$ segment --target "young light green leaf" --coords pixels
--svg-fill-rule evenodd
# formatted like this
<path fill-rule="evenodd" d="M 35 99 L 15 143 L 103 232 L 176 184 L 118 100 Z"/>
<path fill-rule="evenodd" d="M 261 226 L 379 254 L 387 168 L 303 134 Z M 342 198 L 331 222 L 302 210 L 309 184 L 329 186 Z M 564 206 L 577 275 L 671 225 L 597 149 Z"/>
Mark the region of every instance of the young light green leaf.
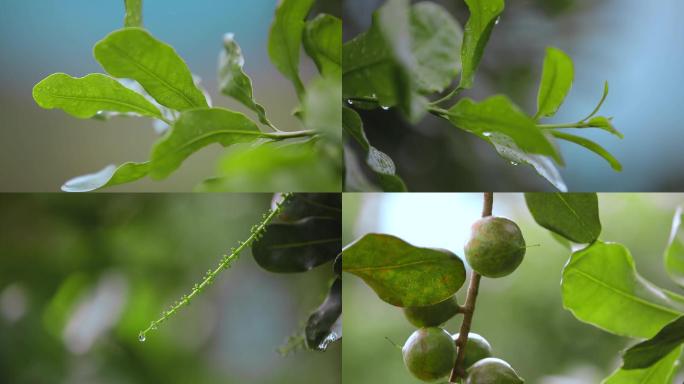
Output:
<path fill-rule="evenodd" d="M 412 6 L 410 14 L 411 32 L 411 47 L 417 63 L 412 74 L 420 91 L 427 93 L 441 92 L 449 86 L 461 68 L 460 54 L 463 32 L 461 27 L 448 11 L 438 4 L 430 2 L 421 2 Z"/>
<path fill-rule="evenodd" d="M 321 77 L 311 81 L 306 92 L 302 105 L 303 124 L 309 129 L 319 132 L 331 142 L 341 146 L 342 126 L 342 112 L 339 105 L 342 93 L 342 85 L 339 77 L 335 78 L 331 77 Z"/>
<path fill-rule="evenodd" d="M 466 274 L 463 260 L 448 250 L 416 247 L 395 236 L 383 234 L 368 234 L 342 249 L 342 258 L 343 271 L 353 274 L 363 279 L 384 302 L 401 307 L 426 306 L 446 300 L 458 291 L 464 283 Z"/>
<path fill-rule="evenodd" d="M 603 116 L 597 116 L 590 119 L 587 123 L 589 127 L 597 128 L 602 129 L 620 138 L 621 140 L 625 136 L 615 128 L 612 123 L 612 118 L 608 118 Z"/>
<path fill-rule="evenodd" d="M 672 351 L 664 358 L 657 363 L 648 368 L 632 370 L 627 370 L 619 368 L 609 377 L 603 380 L 600 384 L 651 384 L 672 383 L 675 374 L 679 365 L 678 359 L 682 351 L 682 346 Z"/>
<path fill-rule="evenodd" d="M 240 113 L 218 108 L 203 108 L 184 112 L 170 130 L 153 148 L 150 163 L 150 176 L 155 179 L 161 179 L 166 177 L 181 165 L 183 161 L 193 153 L 209 144 L 218 143 L 225 146 L 243 142 L 251 142 L 263 136 L 257 127 L 255 123 Z"/>
<path fill-rule="evenodd" d="M 124 23 L 125 27 L 143 27 L 143 15 L 142 10 L 143 4 L 143 0 L 124 0 L 125 4 L 125 16 Z"/>
<path fill-rule="evenodd" d="M 505 95 L 495 95 L 479 103 L 467 98 L 461 99 L 458 103 L 448 110 L 447 119 L 457 127 L 477 135 L 486 140 L 494 133 L 499 133 L 511 138 L 520 149 L 526 152 L 553 157 L 558 163 L 563 162 L 555 148 L 530 117 L 525 114 L 511 101 Z"/>
<path fill-rule="evenodd" d="M 375 174 L 384 192 L 405 192 L 407 189 L 402 179 L 396 173 L 396 168 L 391 158 L 371 145 L 366 137 L 361 118 L 355 111 L 346 107 L 342 107 L 342 118 L 344 131 L 348 133 L 361 147 L 365 151 L 366 157 L 366 163 Z"/>
<path fill-rule="evenodd" d="M 267 119 L 265 110 L 263 106 L 256 102 L 253 95 L 252 81 L 249 77 L 243 70 L 244 58 L 240 47 L 234 39 L 233 34 L 225 34 L 223 41 L 224 49 L 220 52 L 218 70 L 219 85 L 221 92 L 227 96 L 232 97 L 256 113 L 261 123 L 272 127 L 271 122 Z"/>
<path fill-rule="evenodd" d="M 664 261 L 666 270 L 671 279 L 680 286 L 684 287 L 684 227 L 682 223 L 684 220 L 684 206 L 679 206 L 676 211 L 674 216 L 669 241 L 664 256 Z"/>
<path fill-rule="evenodd" d="M 293 82 L 297 93 L 300 99 L 304 97 L 304 86 L 299 76 L 299 65 L 300 47 L 305 26 L 305 20 L 315 0 L 282 0 L 275 12 L 275 16 L 269 33 L 268 46 L 268 53 L 275 67 L 286 77 Z"/>
<path fill-rule="evenodd" d="M 341 74 L 342 29 L 342 22 L 339 18 L 326 14 L 321 14 L 312 20 L 307 22 L 303 37 L 303 44 L 306 52 L 313 60 L 322 76 L 327 77 L 339 78 Z"/>
<path fill-rule="evenodd" d="M 620 162 L 606 150 L 602 147 L 596 143 L 588 139 L 578 136 L 557 131 L 554 130 L 550 132 L 554 137 L 574 143 L 584 147 L 589 150 L 595 153 L 605 159 L 611 166 L 611 168 L 618 172 L 622 170 L 622 166 Z"/>
<path fill-rule="evenodd" d="M 60 108 L 70 115 L 80 118 L 90 118 L 102 111 L 112 112 L 129 113 L 157 118 L 161 118 L 161 112 L 141 95 L 127 88 L 114 79 L 103 74 L 91 74 L 81 78 L 75 78 L 62 73 L 57 73 L 49 76 L 37 84 L 33 89 L 33 97 L 37 104 L 43 108 L 49 109 Z"/>
<path fill-rule="evenodd" d="M 461 79 L 459 85 L 460 88 L 468 89 L 472 87 L 476 71 L 493 28 L 504 9 L 504 0 L 465 0 L 470 12 L 470 16 L 465 27 L 461 54 L 462 68 Z"/>
<path fill-rule="evenodd" d="M 88 192 L 103 188 L 135 181 L 147 175 L 149 171 L 149 162 L 144 162 L 140 163 L 128 162 L 118 166 L 110 165 L 95 173 L 76 177 L 64 183 L 61 188 L 63 192 Z"/>
<path fill-rule="evenodd" d="M 683 314 L 684 306 L 680 300 L 674 300 L 669 293 L 647 281 L 636 272 L 633 259 L 628 249 L 621 244 L 597 242 L 573 254 L 563 270 L 562 277 L 562 294 L 564 307 L 572 312 L 575 318 L 617 335 L 639 338 L 650 338 L 666 325 Z"/>
<path fill-rule="evenodd" d="M 657 333 L 654 337 L 630 347 L 623 355 L 623 364 L 622 369 L 628 370 L 648 368 L 655 364 L 684 342 L 684 317 L 680 317 L 667 325 Z"/>
<path fill-rule="evenodd" d="M 572 85 L 574 74 L 573 61 L 564 52 L 557 48 L 549 47 L 546 51 L 543 68 L 541 81 L 538 93 L 537 104 L 537 112 L 534 118 L 536 120 L 542 117 L 549 117 L 554 115 L 562 104 Z"/>
<path fill-rule="evenodd" d="M 126 28 L 113 32 L 97 43 L 94 49 L 94 55 L 97 60 L 110 75 L 120 78 L 130 78 L 140 83 L 149 94 L 157 100 L 160 104 L 179 111 L 200 107 L 208 107 L 207 101 L 201 90 L 197 88 L 193 80 L 192 75 L 185 63 L 171 46 L 156 39 L 145 30 L 138 28 Z"/>
<path fill-rule="evenodd" d="M 598 199 L 596 193 L 526 193 L 525 198 L 528 209 L 537 223 L 541 226 L 576 243 L 591 243 L 598 239 L 601 232 L 601 224 L 599 216 Z"/>
<path fill-rule="evenodd" d="M 503 134 L 494 131 L 487 139 L 495 148 L 499 155 L 506 159 L 513 165 L 526 164 L 532 167 L 538 174 L 544 178 L 560 191 L 563 192 L 567 191 L 567 187 L 558 169 L 551 158 L 547 156 L 527 153 L 519 148 L 511 138 Z"/>

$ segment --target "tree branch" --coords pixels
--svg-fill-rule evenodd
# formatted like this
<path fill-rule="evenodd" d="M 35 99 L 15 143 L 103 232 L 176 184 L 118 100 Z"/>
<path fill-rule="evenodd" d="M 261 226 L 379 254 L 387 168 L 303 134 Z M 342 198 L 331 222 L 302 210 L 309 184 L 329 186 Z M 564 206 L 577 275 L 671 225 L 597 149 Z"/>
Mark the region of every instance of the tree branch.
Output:
<path fill-rule="evenodd" d="M 465 357 L 465 351 L 468 335 L 470 330 L 480 283 L 481 275 L 473 270 L 471 277 L 467 293 L 466 301 L 462 309 L 464 315 L 460 330 L 459 337 L 456 341 L 458 351 L 456 360 L 449 381 L 455 384 L 459 378 L 465 378 L 467 374 L 463 366 L 463 362 Z M 482 217 L 491 216 L 493 207 L 493 192 L 485 192 L 483 204 Z"/>

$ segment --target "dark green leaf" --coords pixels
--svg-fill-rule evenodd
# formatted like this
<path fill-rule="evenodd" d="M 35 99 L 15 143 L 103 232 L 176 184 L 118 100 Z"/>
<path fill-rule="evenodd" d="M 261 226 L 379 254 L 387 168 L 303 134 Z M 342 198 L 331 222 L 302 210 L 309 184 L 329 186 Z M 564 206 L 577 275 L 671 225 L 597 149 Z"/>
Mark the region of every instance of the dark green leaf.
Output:
<path fill-rule="evenodd" d="M 556 48 L 550 47 L 546 49 L 546 56 L 544 62 L 541 82 L 538 93 L 537 104 L 538 109 L 534 119 L 542 117 L 549 117 L 554 115 L 562 104 L 572 85 L 574 74 L 573 64 L 571 58 L 562 51 Z"/>
<path fill-rule="evenodd" d="M 339 254 L 341 247 L 341 220 L 324 217 L 309 217 L 294 222 L 270 223 L 262 238 L 252 244 L 252 253 L 257 263 L 263 268 L 271 272 L 280 273 L 287 273 L 304 272 L 324 263 L 331 261 Z"/>
<path fill-rule="evenodd" d="M 680 300 L 673 300 L 673 293 L 668 293 L 644 279 L 636 272 L 634 262 L 628 249 L 620 244 L 597 241 L 588 247 L 574 253 L 565 267 L 562 276 L 562 291 L 564 307 L 572 312 L 577 319 L 591 324 L 613 334 L 638 338 L 648 338 L 656 334 L 661 328 L 682 315 L 684 306 Z"/>
<path fill-rule="evenodd" d="M 458 87 L 466 89 L 472 87 L 476 71 L 481 59 L 492 30 L 498 18 L 504 10 L 504 0 L 465 0 L 470 12 L 470 16 L 465 26 L 463 42 L 461 54 L 462 68 L 461 79 Z"/>
<path fill-rule="evenodd" d="M 683 206 L 677 208 L 674 216 L 669 241 L 664 256 L 665 268 L 671 279 L 680 286 L 684 287 L 684 226 L 681 225 L 684 218 Z"/>
<path fill-rule="evenodd" d="M 684 317 L 680 317 L 667 325 L 662 329 L 652 338 L 630 347 L 623 355 L 623 364 L 622 369 L 628 370 L 637 369 L 642 369 L 650 367 L 665 357 L 684 342 Z"/>
<path fill-rule="evenodd" d="M 341 220 L 342 204 L 340 193 L 294 193 L 291 197 L 282 207 L 278 219 L 282 221 L 289 222 L 296 221 L 306 217 L 327 217 Z M 274 196 L 272 206 L 281 200 L 279 193 Z"/>
<path fill-rule="evenodd" d="M 601 224 L 599 216 L 598 198 L 595 193 L 526 193 L 525 198 L 529 211 L 539 225 L 576 243 L 590 243 L 598 239 L 601 232 Z"/>
<path fill-rule="evenodd" d="M 253 95 L 252 81 L 243 70 L 244 60 L 241 49 L 234 39 L 233 34 L 225 34 L 223 42 L 224 48 L 221 52 L 219 58 L 219 86 L 222 93 L 235 99 L 257 114 L 260 122 L 268 126 L 272 126 L 271 122 L 267 119 L 264 107 L 256 102 Z"/>
<path fill-rule="evenodd" d="M 81 78 L 75 78 L 62 73 L 56 73 L 45 78 L 33 88 L 33 99 L 43 108 L 50 109 L 59 108 L 73 116 L 80 118 L 90 118 L 103 111 L 112 112 L 128 113 L 160 118 L 162 113 L 141 95 L 129 89 L 110 77 L 100 74 L 91 74 Z"/>
<path fill-rule="evenodd" d="M 315 0 L 282 0 L 276 10 L 274 19 L 270 30 L 268 44 L 268 53 L 275 67 L 286 77 L 293 82 L 298 95 L 302 98 L 304 94 L 304 87 L 299 75 L 299 65 L 300 47 L 305 26 L 305 20 Z"/>
<path fill-rule="evenodd" d="M 262 136 L 255 123 L 240 113 L 218 108 L 202 108 L 184 112 L 170 130 L 153 148 L 150 163 L 150 176 L 158 180 L 166 177 L 181 165 L 183 161 L 193 153 L 209 144 L 216 143 L 226 146 L 237 143 L 254 141 Z"/>
<path fill-rule="evenodd" d="M 321 14 L 312 20 L 307 22 L 303 37 L 303 44 L 306 52 L 314 61 L 320 73 L 325 77 L 340 78 L 341 74 L 342 29 L 342 22 L 339 18 L 326 14 Z"/>
<path fill-rule="evenodd" d="M 441 92 L 448 87 L 459 72 L 461 67 L 460 54 L 463 32 L 457 21 L 450 15 L 449 11 L 436 3 L 428 2 L 420 2 L 411 7 L 411 48 L 417 62 L 412 74 L 420 91 L 427 93 Z"/>
<path fill-rule="evenodd" d="M 305 330 L 306 344 L 309 349 L 322 351 L 326 350 L 330 343 L 340 340 L 342 336 L 342 324 L 341 320 L 342 312 L 342 294 L 341 290 L 342 284 L 341 278 L 336 278 L 331 287 L 328 295 L 323 302 L 309 317 Z"/>
<path fill-rule="evenodd" d="M 137 28 L 125 28 L 112 33 L 96 44 L 94 51 L 95 57 L 105 70 L 113 76 L 120 78 L 128 78 L 138 81 L 152 97 L 161 104 L 170 108 L 181 111 L 198 107 L 208 107 L 207 101 L 201 90 L 196 87 L 191 74 L 185 63 L 171 46 L 156 39 L 145 30 Z"/>
<path fill-rule="evenodd" d="M 477 135 L 486 140 L 494 133 L 500 133 L 512 139 L 519 148 L 525 152 L 549 156 L 561 162 L 560 157 L 554 147 L 536 125 L 535 121 L 522 112 L 516 105 L 505 96 L 497 95 L 478 103 L 468 98 L 461 99 L 458 103 L 448 110 L 447 117 L 451 123 L 460 128 Z"/>
<path fill-rule="evenodd" d="M 401 178 L 396 173 L 396 169 L 392 160 L 389 156 L 370 145 L 363 129 L 362 121 L 359 115 L 353 110 L 344 106 L 342 109 L 342 118 L 344 131 L 354 138 L 366 153 L 366 163 L 375 174 L 383 190 L 387 192 L 403 192 L 407 190 L 405 185 Z"/>
<path fill-rule="evenodd" d="M 657 363 L 649 368 L 636 370 L 630 370 L 618 369 L 609 377 L 603 380 L 600 384 L 655 384 L 672 383 L 679 364 L 678 360 L 682 351 L 681 347 L 674 350 L 668 355 Z"/>
<path fill-rule="evenodd" d="M 416 247 L 394 236 L 383 234 L 367 234 L 353 243 L 345 247 L 342 253 L 343 271 L 351 273 L 361 278 L 375 291 L 379 298 L 393 305 L 401 307 L 428 306 L 445 300 L 457 292 L 464 283 L 466 274 L 463 260 L 448 250 Z"/>
<path fill-rule="evenodd" d="M 602 129 L 622 139 L 625 136 L 615 128 L 612 123 L 612 118 L 608 118 L 603 116 L 597 116 L 590 119 L 587 123 L 589 127 L 593 127 Z"/>
<path fill-rule="evenodd" d="M 95 173 L 76 177 L 64 183 L 61 188 L 65 192 L 88 192 L 103 188 L 135 181 L 147 175 L 149 171 L 149 162 L 138 163 L 129 162 L 118 166 L 110 165 Z"/>
<path fill-rule="evenodd" d="M 143 8 L 143 0 L 125 0 L 125 8 L 126 10 L 124 23 L 125 27 L 142 27 L 143 21 L 142 6 Z"/>
<path fill-rule="evenodd" d="M 220 162 L 219 167 L 219 177 L 205 181 L 198 187 L 198 191 L 211 192 L 261 192 L 284 191 L 306 191 L 337 192 L 341 190 L 341 180 L 340 171 L 333 159 L 320 149 L 321 143 L 309 141 L 290 143 L 266 143 L 255 147 L 251 146 L 238 146 L 230 150 Z"/>
<path fill-rule="evenodd" d="M 544 178 L 560 191 L 563 192 L 567 191 L 567 187 L 558 169 L 551 158 L 547 156 L 527 153 L 521 150 L 510 137 L 500 133 L 492 133 L 487 138 L 501 156 L 510 161 L 512 165 L 526 164 L 534 168 L 537 173 Z"/>
<path fill-rule="evenodd" d="M 551 133 L 554 137 L 574 143 L 584 147 L 589 150 L 604 158 L 611 166 L 615 171 L 622 171 L 622 166 L 619 161 L 606 150 L 602 147 L 594 142 L 588 139 L 578 136 L 557 131 L 552 131 Z"/>

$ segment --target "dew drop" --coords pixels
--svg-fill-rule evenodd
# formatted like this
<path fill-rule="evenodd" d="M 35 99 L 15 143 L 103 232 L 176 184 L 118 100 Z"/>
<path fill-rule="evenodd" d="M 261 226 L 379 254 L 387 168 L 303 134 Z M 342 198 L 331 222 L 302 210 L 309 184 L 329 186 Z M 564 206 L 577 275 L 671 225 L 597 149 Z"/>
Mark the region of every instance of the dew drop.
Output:
<path fill-rule="evenodd" d="M 512 161 L 509 163 L 514 166 L 520 165 L 519 164 L 519 163 Z"/>
<path fill-rule="evenodd" d="M 497 17 L 495 21 L 495 25 L 498 25 L 500 22 L 501 17 Z"/>
<path fill-rule="evenodd" d="M 488 137 L 489 137 L 493 134 L 490 132 L 485 132 L 484 131 L 483 136 Z"/>
<path fill-rule="evenodd" d="M 389 110 L 390 107 L 388 106 L 382 106 L 380 107 L 384 110 Z"/>
<path fill-rule="evenodd" d="M 349 99 L 348 98 L 347 102 L 349 105 L 353 105 L 353 101 Z"/>
<path fill-rule="evenodd" d="M 138 338 L 140 342 L 144 342 L 146 339 L 145 334 L 142 332 L 141 331 Z"/>

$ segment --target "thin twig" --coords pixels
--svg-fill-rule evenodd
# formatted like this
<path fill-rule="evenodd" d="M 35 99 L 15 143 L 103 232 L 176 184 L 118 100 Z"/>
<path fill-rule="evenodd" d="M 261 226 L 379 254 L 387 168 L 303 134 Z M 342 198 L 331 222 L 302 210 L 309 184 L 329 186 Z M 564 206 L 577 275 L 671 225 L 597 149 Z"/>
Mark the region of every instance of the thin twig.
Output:
<path fill-rule="evenodd" d="M 457 357 L 449 381 L 455 384 L 459 378 L 465 378 L 467 374 L 463 366 L 468 335 L 470 331 L 476 303 L 481 277 L 479 273 L 473 271 L 471 277 L 467 293 L 466 302 L 462 308 L 464 317 L 461 326 L 459 336 L 456 342 L 458 350 Z M 485 192 L 482 213 L 482 217 L 491 216 L 493 207 L 493 192 Z"/>

